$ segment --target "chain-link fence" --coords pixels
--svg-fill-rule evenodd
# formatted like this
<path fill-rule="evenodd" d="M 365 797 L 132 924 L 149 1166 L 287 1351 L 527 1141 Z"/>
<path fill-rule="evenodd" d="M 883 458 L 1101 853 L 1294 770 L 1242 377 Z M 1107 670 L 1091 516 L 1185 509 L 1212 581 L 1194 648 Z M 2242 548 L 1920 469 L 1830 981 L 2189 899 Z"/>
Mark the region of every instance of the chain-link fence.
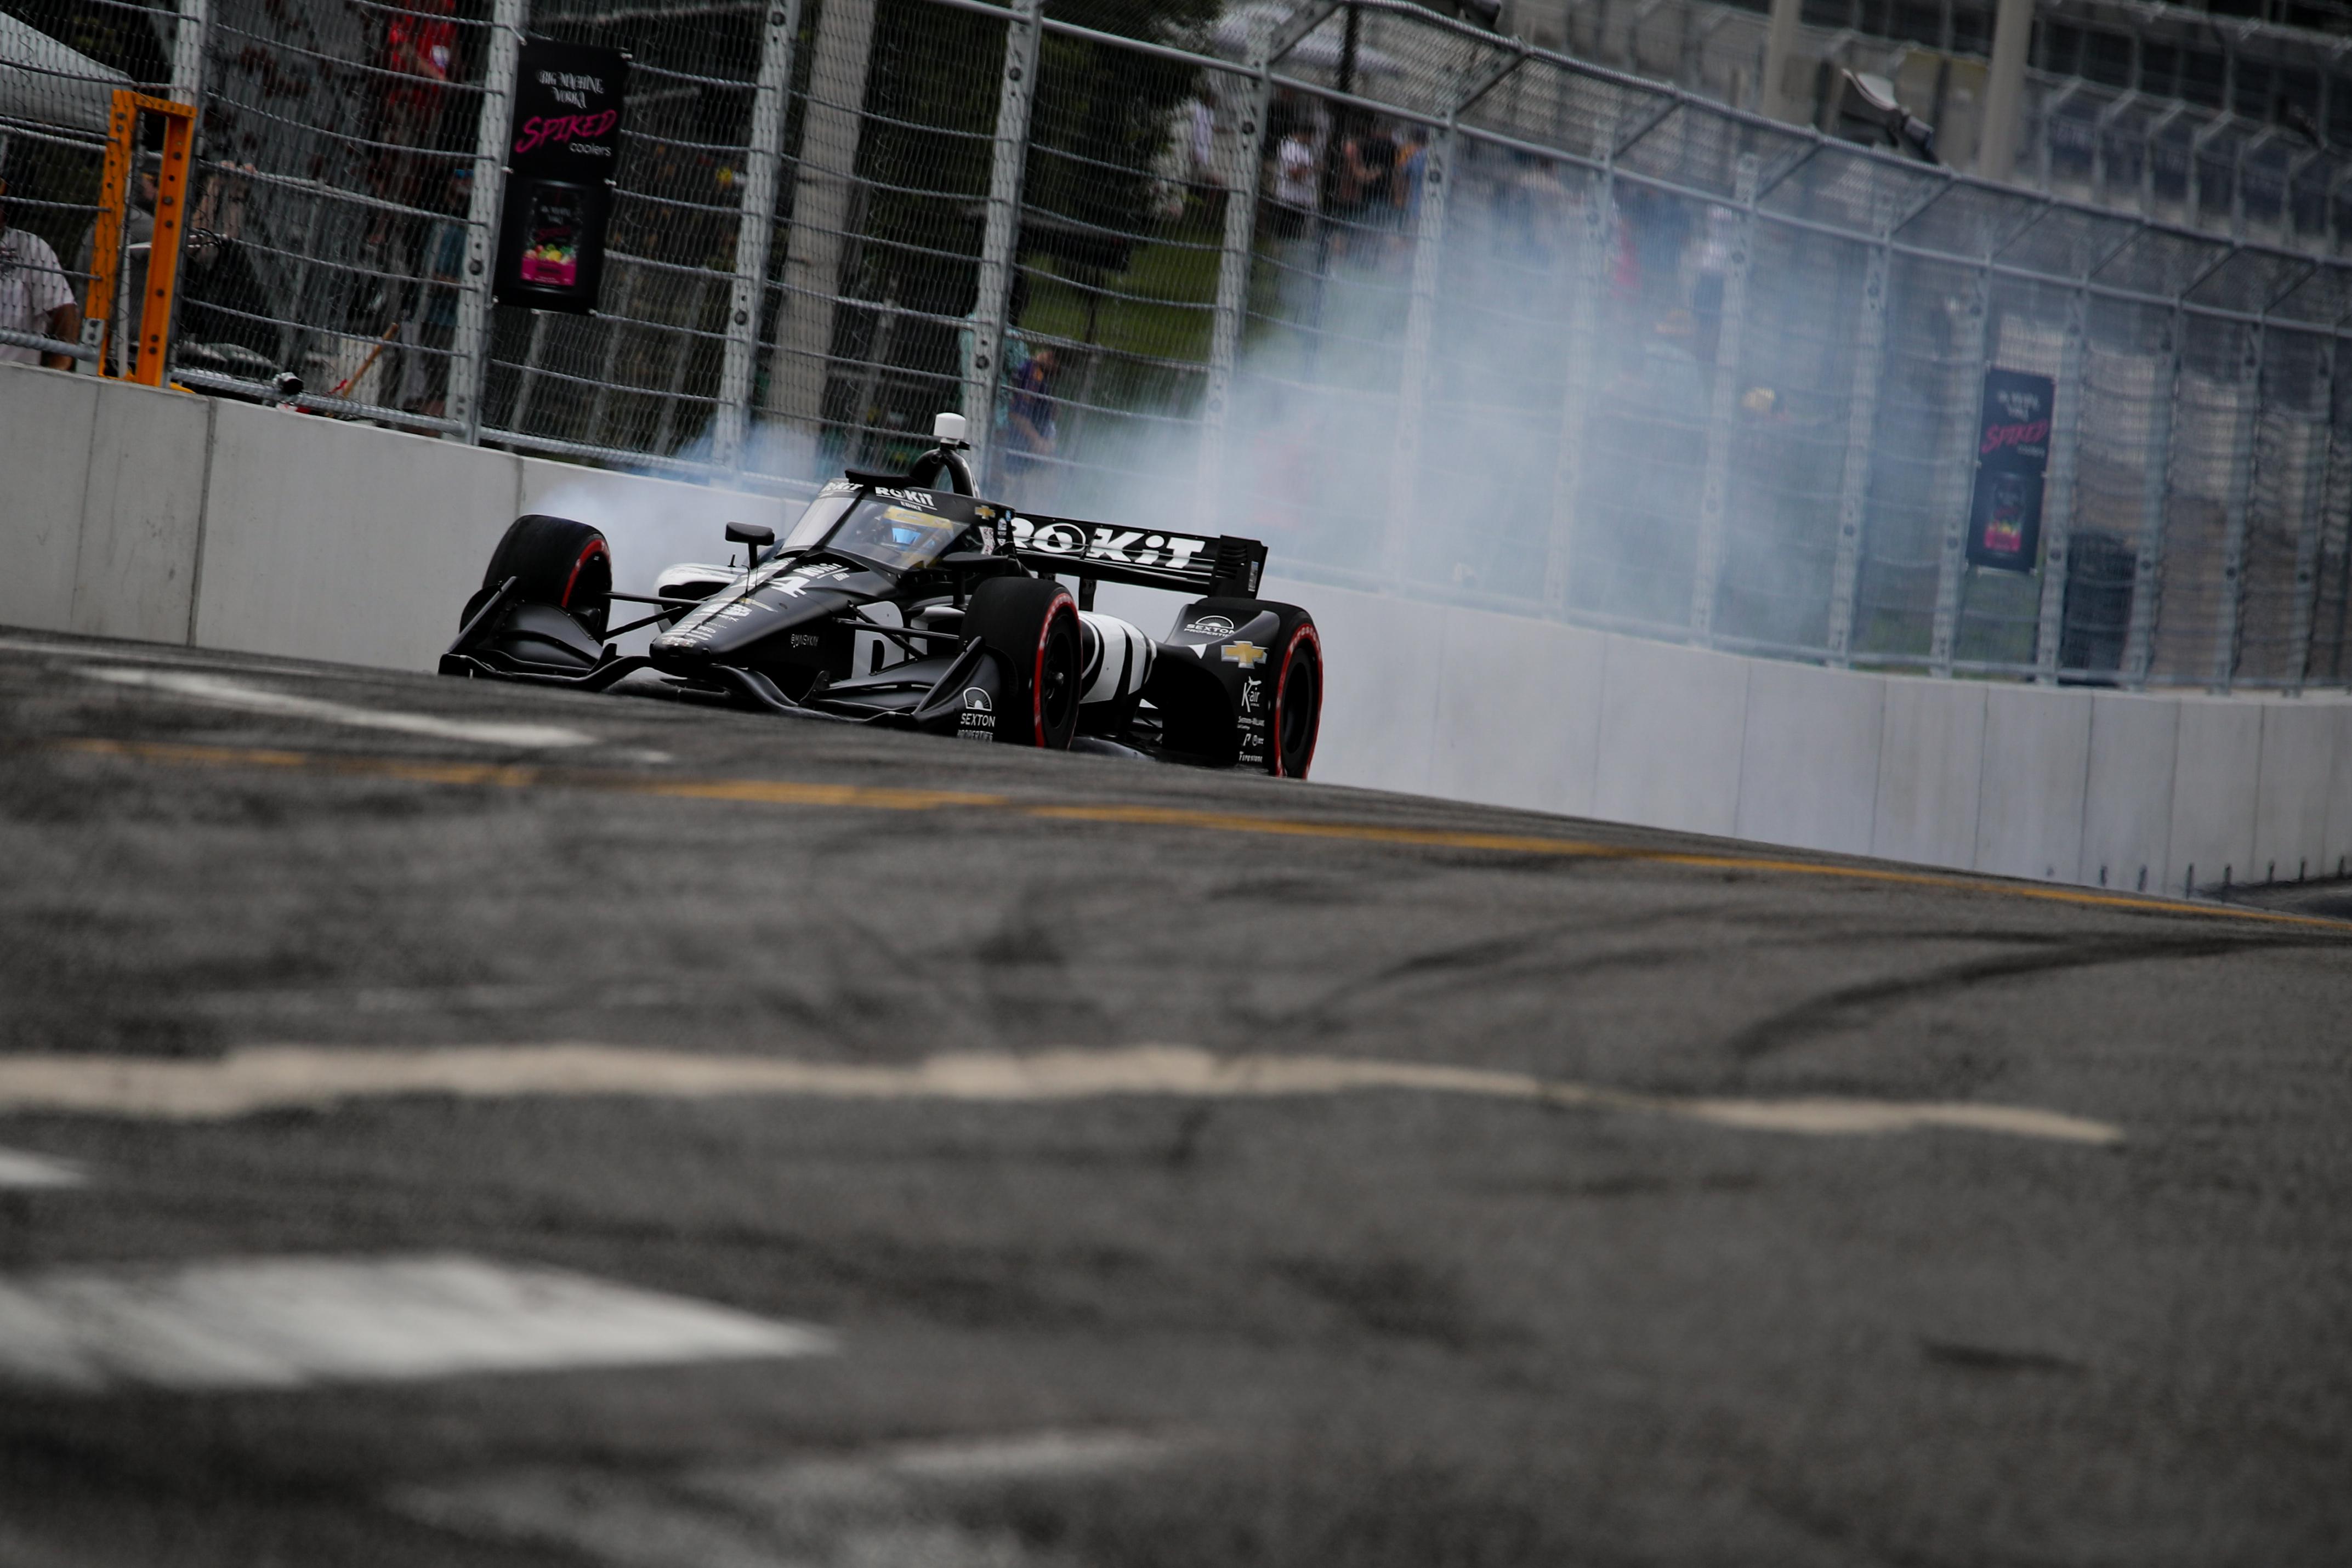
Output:
<path fill-rule="evenodd" d="M 0 0 L 39 37 L 70 46 L 112 16 L 150 42 L 80 48 L 92 71 L 203 94 L 205 142 L 177 355 L 181 380 L 248 396 L 290 369 L 327 410 L 528 450 L 790 491 L 842 467 L 891 470 L 922 448 L 938 409 L 966 412 L 991 491 L 1037 511 L 1264 536 L 1288 574 L 1827 663 L 2124 684 L 2300 686 L 2352 679 L 2352 397 L 2336 379 L 2352 272 L 2309 233 L 2256 245 L 1905 163 L 1385 0 L 190 0 L 161 11 L 108 0 Z M 633 66 L 601 311 L 574 317 L 488 305 L 485 258 L 515 45 L 526 33 L 625 49 Z M 1966 546 L 1984 374 L 1998 367 L 2055 380 L 2040 555 L 2024 572 L 1971 566 Z M 64 254 L 89 226 L 90 132 L 63 113 L 21 115 L 9 98 L 11 203 Z"/>
<path fill-rule="evenodd" d="M 16 305 L 14 320 L 0 320 L 0 359 L 54 358 L 79 349 L 79 306 L 87 305 L 113 92 L 124 88 L 192 103 L 201 34 L 169 5 L 158 8 L 125 0 L 10 0 L 0 11 L 0 180 L 6 184 L 0 233 L 0 293 Z M 120 237 L 116 316 L 143 289 L 156 161 L 150 149 L 132 167 L 131 184 L 148 195 L 146 205 L 132 212 Z M 60 315 L 59 305 L 68 300 L 76 309 Z"/>

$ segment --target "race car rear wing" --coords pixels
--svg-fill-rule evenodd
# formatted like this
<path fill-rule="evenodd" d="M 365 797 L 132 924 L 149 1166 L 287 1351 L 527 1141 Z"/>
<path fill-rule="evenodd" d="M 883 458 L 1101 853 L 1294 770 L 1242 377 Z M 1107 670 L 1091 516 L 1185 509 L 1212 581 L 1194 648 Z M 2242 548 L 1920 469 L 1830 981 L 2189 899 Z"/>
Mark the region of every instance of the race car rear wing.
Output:
<path fill-rule="evenodd" d="M 1010 514 L 997 520 L 999 552 L 1013 554 L 1033 571 L 1075 576 L 1084 584 L 1103 581 L 1212 597 L 1255 597 L 1258 590 L 1268 552 L 1264 542 L 1233 536 L 1199 536 L 1162 530 L 1126 529 L 1076 520 Z"/>

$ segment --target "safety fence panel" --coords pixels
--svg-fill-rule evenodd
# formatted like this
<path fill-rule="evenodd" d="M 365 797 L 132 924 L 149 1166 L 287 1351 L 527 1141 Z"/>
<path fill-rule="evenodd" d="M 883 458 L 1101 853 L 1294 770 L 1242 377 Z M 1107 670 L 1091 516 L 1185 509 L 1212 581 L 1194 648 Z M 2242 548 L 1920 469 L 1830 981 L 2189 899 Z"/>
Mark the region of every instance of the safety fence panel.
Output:
<path fill-rule="evenodd" d="M 485 427 L 529 449 L 635 452 L 655 458 L 708 460 L 729 315 L 754 95 L 769 5 L 740 3 L 618 6 L 588 0 L 537 0 L 528 17 L 533 36 L 622 50 L 629 56 L 629 79 L 599 309 L 594 315 L 499 310 L 492 334 L 482 416 Z"/>
<path fill-rule="evenodd" d="M 486 0 L 418 0 L 413 5 L 333 0 L 290 7 L 261 0 L 207 0 L 204 110 L 190 249 L 183 281 L 176 369 L 184 380 L 262 384 L 281 369 L 297 374 L 312 393 L 405 426 L 455 430 L 446 405 L 466 246 L 474 150 L 490 33 Z"/>
<path fill-rule="evenodd" d="M 193 102 L 194 60 L 181 47 L 194 37 L 170 4 L 152 6 L 128 0 L 15 0 L 0 16 L 0 178 L 6 185 L 0 231 L 0 272 L 16 271 L 34 308 L 32 321 L 0 325 L 0 361 L 40 357 L 38 343 L 78 342 L 80 310 L 87 305 L 101 179 L 113 93 L 122 88 Z M 142 143 L 145 153 L 133 171 L 133 211 L 123 233 L 115 318 L 142 294 L 152 217 L 154 149 Z M 191 253 L 192 265 L 202 265 L 200 248 Z"/>
<path fill-rule="evenodd" d="M 1218 8 L 1198 0 L 1162 8 L 1100 0 L 1053 0 L 1044 16 L 1096 36 L 1047 31 L 1041 39 L 1007 300 L 991 469 L 1010 500 L 1034 510 L 1175 525 L 1195 510 L 1197 421 L 1207 385 L 1229 212 L 1245 172 L 1218 121 L 1252 112 L 1244 77 L 1129 46 L 1205 37 Z"/>
<path fill-rule="evenodd" d="M 250 397 L 290 370 L 312 409 L 586 460 L 793 491 L 841 468 L 901 469 L 945 408 L 967 416 L 987 487 L 1026 509 L 1263 536 L 1287 571 L 1728 648 L 1942 674 L 2221 688 L 2352 680 L 2352 374 L 2340 374 L 2352 302 L 2335 163 L 2216 119 L 2082 90 L 2037 100 L 2052 182 L 2080 186 L 2084 203 L 1902 162 L 1388 0 L 338 0 L 287 8 L 271 0 L 16 0 L 0 26 L 0 115 L 13 225 L 80 292 L 109 94 L 123 83 L 203 99 L 202 139 L 176 353 L 183 382 Z M 515 47 L 528 36 L 622 48 L 632 65 L 602 300 L 593 315 L 492 306 L 485 274 Z M 2021 571 L 1970 564 L 1967 536 L 1986 372 L 2047 375 L 2056 385 L 2038 559 Z M 1620 16 L 1603 43 L 1685 70 L 1738 52 L 1696 3 Z"/>

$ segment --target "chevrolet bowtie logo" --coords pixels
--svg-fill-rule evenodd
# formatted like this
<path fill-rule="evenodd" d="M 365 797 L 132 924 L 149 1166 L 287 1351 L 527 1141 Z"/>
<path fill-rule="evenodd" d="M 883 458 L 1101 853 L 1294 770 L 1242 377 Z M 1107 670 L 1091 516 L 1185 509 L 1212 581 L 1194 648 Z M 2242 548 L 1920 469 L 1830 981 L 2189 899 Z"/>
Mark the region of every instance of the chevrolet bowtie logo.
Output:
<path fill-rule="evenodd" d="M 1267 658 L 1267 649 L 1246 641 L 1237 641 L 1225 646 L 1222 655 L 1224 661 L 1235 663 L 1246 668 L 1261 663 Z"/>

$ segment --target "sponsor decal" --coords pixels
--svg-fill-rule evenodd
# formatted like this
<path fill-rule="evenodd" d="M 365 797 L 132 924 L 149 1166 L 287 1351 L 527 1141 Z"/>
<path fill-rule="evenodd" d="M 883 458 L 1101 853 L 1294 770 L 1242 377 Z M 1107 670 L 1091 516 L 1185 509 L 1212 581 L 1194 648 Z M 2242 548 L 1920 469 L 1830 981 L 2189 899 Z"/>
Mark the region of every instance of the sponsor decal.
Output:
<path fill-rule="evenodd" d="M 965 709 L 959 714 L 958 740 L 994 742 L 995 718 L 990 708 L 988 694 L 980 689 L 969 688 L 964 691 Z"/>
<path fill-rule="evenodd" d="M 1103 525 L 1083 525 L 1058 520 L 1042 521 L 1016 516 L 1010 520 L 1010 531 L 1014 548 L 1049 553 L 1070 555 L 1116 563 L 1179 571 L 1190 570 L 1194 557 L 1213 543 L 1208 538 L 1121 529 Z"/>
<path fill-rule="evenodd" d="M 1262 689 L 1263 681 L 1260 678 L 1252 677 L 1244 679 L 1240 698 L 1240 706 L 1243 713 L 1254 715 L 1259 711 L 1263 700 Z"/>
<path fill-rule="evenodd" d="M 819 646 L 820 638 L 817 634 L 795 632 L 790 635 L 790 647 L 794 648 L 814 647 Z"/>
<path fill-rule="evenodd" d="M 847 574 L 849 568 L 839 564 L 821 564 L 816 566 L 796 569 L 790 576 L 772 584 L 781 593 L 791 597 L 799 597 L 809 586 L 820 584 L 828 580 Z"/>
<path fill-rule="evenodd" d="M 874 492 L 877 496 L 928 510 L 936 510 L 931 492 L 921 490 L 877 488 Z"/>
<path fill-rule="evenodd" d="M 1234 623 L 1227 617 L 1211 615 L 1187 624 L 1182 629 L 1186 632 L 1204 635 L 1216 638 L 1230 637 L 1236 629 Z"/>
<path fill-rule="evenodd" d="M 1269 653 L 1266 648 L 1246 641 L 1237 641 L 1225 646 L 1222 652 L 1222 660 L 1236 664 L 1246 669 L 1264 662 Z"/>

